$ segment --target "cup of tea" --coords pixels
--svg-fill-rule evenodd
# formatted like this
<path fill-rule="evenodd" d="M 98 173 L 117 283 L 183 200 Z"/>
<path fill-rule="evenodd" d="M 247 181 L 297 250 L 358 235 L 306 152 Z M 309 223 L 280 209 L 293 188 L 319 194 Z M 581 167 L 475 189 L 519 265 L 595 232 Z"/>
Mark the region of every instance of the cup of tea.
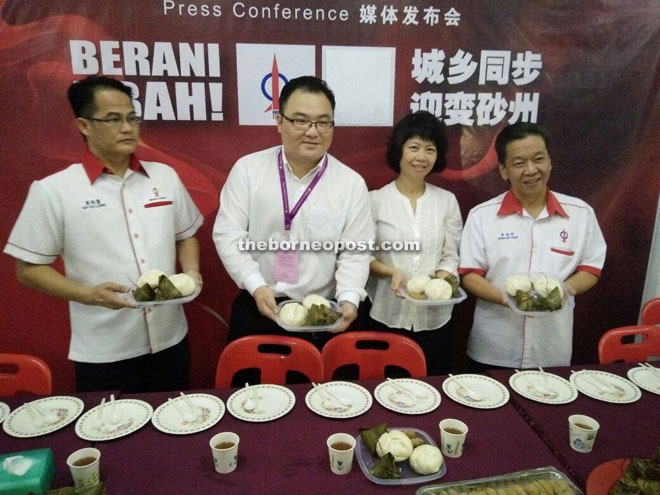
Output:
<path fill-rule="evenodd" d="M 344 433 L 336 433 L 329 436 L 327 440 L 331 471 L 336 474 L 341 475 L 347 474 L 351 471 L 354 452 L 356 443 L 355 439 L 352 435 Z"/>
<path fill-rule="evenodd" d="M 211 438 L 210 443 L 214 462 L 215 470 L 219 473 L 225 474 L 234 471 L 237 466 L 237 460 L 239 440 L 239 436 L 232 432 L 223 432 L 215 435 Z"/>
<path fill-rule="evenodd" d="M 595 419 L 585 415 L 576 414 L 568 417 L 569 429 L 569 441 L 571 448 L 582 453 L 587 453 L 591 452 L 595 441 L 596 435 L 600 425 Z"/>
<path fill-rule="evenodd" d="M 448 418 L 449 419 L 443 419 L 439 424 L 441 443 L 441 451 L 446 457 L 457 458 L 462 455 L 465 441 L 468 430 L 468 426 L 460 420 Z"/>
<path fill-rule="evenodd" d="M 100 460 L 101 454 L 99 450 L 95 448 L 82 448 L 69 455 L 67 459 L 67 464 L 70 469 L 74 484 L 75 490 L 83 490 L 94 486 L 100 483 Z"/>

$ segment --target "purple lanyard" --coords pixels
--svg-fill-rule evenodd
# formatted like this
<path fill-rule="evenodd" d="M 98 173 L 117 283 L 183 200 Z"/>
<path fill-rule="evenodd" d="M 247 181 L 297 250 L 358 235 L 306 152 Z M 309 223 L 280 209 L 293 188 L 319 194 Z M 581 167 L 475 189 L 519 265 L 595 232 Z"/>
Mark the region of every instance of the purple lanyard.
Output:
<path fill-rule="evenodd" d="M 320 169 L 305 190 L 291 212 L 289 209 L 288 195 L 285 177 L 284 165 L 282 155 L 282 149 L 279 150 L 278 157 L 278 166 L 284 214 L 284 222 L 285 230 L 290 231 L 292 221 L 305 201 L 319 181 L 327 166 L 328 160 L 327 153 L 326 155 Z"/>

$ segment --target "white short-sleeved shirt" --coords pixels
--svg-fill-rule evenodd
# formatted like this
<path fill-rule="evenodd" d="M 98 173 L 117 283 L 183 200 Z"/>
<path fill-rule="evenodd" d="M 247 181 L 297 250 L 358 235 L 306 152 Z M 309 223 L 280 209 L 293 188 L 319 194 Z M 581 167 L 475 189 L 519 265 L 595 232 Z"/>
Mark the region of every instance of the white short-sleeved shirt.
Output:
<path fill-rule="evenodd" d="M 459 274 L 474 272 L 483 276 L 498 288 L 503 288 L 507 277 L 516 273 L 543 272 L 553 273 L 565 280 L 578 271 L 587 271 L 599 277 L 605 260 L 606 245 L 593 209 L 582 200 L 548 190 L 546 207 L 535 220 L 524 210 L 511 191 L 502 194 L 473 208 L 468 215 L 461 242 Z M 572 310 L 539 317 L 529 317 L 518 315 L 506 307 L 478 298 L 468 345 L 468 355 L 477 362 L 507 367 L 561 366 L 570 364 L 572 351 L 573 317 Z"/>
<path fill-rule="evenodd" d="M 32 264 L 51 264 L 61 255 L 68 278 L 89 287 L 110 281 L 125 285 L 127 274 L 133 281 L 150 269 L 159 269 L 169 274 L 174 273 L 176 266 L 176 242 L 193 236 L 202 223 L 203 218 L 174 170 L 161 163 L 140 161 L 134 155 L 123 178 L 109 172 L 90 152 L 82 161 L 32 184 L 26 201 L 4 249 L 7 254 Z M 75 361 L 96 363 L 113 362 L 163 350 L 180 342 L 187 334 L 187 323 L 181 305 L 168 305 L 147 309 L 128 308 L 117 310 L 69 302 L 72 332 L 69 358 Z"/>
<path fill-rule="evenodd" d="M 277 146 L 239 158 L 231 171 L 220 195 L 220 208 L 214 225 L 213 238 L 219 255 L 227 271 L 238 286 L 252 293 L 259 287 L 266 284 L 279 296 L 301 299 L 310 294 L 318 294 L 329 299 L 336 297 L 337 301 L 349 301 L 357 306 L 367 296 L 364 287 L 368 279 L 370 252 L 342 250 L 317 251 L 307 250 L 299 253 L 297 282 L 274 280 L 273 269 L 275 255 L 273 251 L 240 251 L 240 242 L 248 239 L 255 242 L 272 240 L 370 242 L 375 238 L 367 187 L 361 176 L 329 154 L 326 170 L 294 218 L 289 232 L 285 231 L 283 205 L 278 168 L 278 154 L 283 147 Z M 302 178 L 297 178 L 291 171 L 285 156 L 282 152 L 289 203 L 291 210 L 318 172 L 323 161 Z"/>
<path fill-rule="evenodd" d="M 417 200 L 415 212 L 410 202 L 397 188 L 394 181 L 380 189 L 370 192 L 373 214 L 376 225 L 376 240 L 378 245 L 384 241 L 420 241 L 421 251 L 378 251 L 373 253 L 374 258 L 388 265 L 402 270 L 407 280 L 418 275 L 432 275 L 439 270 L 455 273 L 458 267 L 459 256 L 458 251 L 462 226 L 462 220 L 458 203 L 453 193 L 427 183 L 424 194 Z M 371 317 L 393 328 L 403 328 L 415 331 L 430 330 L 442 327 L 451 317 L 453 306 L 421 306 L 395 296 L 390 287 L 390 279 L 371 276 L 367 285 L 367 292 L 372 303 Z"/>

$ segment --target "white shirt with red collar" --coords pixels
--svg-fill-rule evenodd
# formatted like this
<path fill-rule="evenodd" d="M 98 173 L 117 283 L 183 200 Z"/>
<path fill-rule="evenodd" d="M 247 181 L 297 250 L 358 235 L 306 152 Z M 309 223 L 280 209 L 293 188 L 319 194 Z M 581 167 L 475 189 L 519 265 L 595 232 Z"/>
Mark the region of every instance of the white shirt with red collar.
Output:
<path fill-rule="evenodd" d="M 133 281 L 146 271 L 157 268 L 170 275 L 176 270 L 176 242 L 194 235 L 203 222 L 203 218 L 174 170 L 163 163 L 140 161 L 134 155 L 123 178 L 112 174 L 91 153 L 87 153 L 82 161 L 32 184 L 25 203 L 4 249 L 7 254 L 32 264 L 50 264 L 62 256 L 68 278 L 89 287 L 110 281 L 127 286 L 127 274 Z M 181 305 L 165 305 L 147 309 L 128 309 L 115 310 L 69 302 L 72 331 L 69 358 L 75 361 L 96 363 L 113 362 L 163 350 L 179 343 L 187 334 L 187 323 Z"/>
<path fill-rule="evenodd" d="M 582 200 L 548 190 L 546 206 L 536 219 L 524 210 L 510 190 L 473 208 L 467 218 L 461 242 L 459 271 L 462 275 L 472 272 L 478 273 L 499 288 L 503 288 L 507 277 L 514 274 L 534 272 L 552 273 L 565 280 L 578 271 L 587 271 L 599 277 L 605 260 L 606 244 L 592 208 Z M 477 362 L 506 367 L 562 366 L 570 364 L 572 349 L 573 310 L 536 317 L 527 317 L 516 314 L 506 307 L 478 298 L 476 305 L 473 324 L 468 343 L 468 355 Z"/>

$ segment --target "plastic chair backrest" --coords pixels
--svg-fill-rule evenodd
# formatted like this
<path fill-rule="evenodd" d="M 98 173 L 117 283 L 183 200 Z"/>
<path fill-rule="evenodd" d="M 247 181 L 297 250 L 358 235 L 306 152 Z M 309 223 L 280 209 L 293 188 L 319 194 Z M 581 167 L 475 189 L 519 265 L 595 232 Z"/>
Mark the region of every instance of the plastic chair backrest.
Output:
<path fill-rule="evenodd" d="M 645 303 L 642 309 L 641 316 L 641 325 L 660 325 L 660 297 L 651 299 Z"/>
<path fill-rule="evenodd" d="M 340 334 L 329 340 L 322 349 L 324 376 L 325 381 L 332 380 L 335 369 L 347 365 L 359 365 L 359 379 L 371 379 L 384 378 L 387 365 L 393 365 L 407 370 L 412 377 L 426 377 L 426 362 L 424 354 L 420 346 L 408 337 L 396 334 L 384 332 L 355 331 Z M 364 343 L 369 341 L 387 343 L 387 348 L 358 348 L 358 342 Z"/>
<path fill-rule="evenodd" d="M 660 357 L 660 327 L 640 325 L 642 326 L 628 326 L 611 329 L 603 334 L 598 345 L 599 363 L 606 364 L 621 360 L 625 362 L 642 362 L 653 356 Z M 622 338 L 629 336 L 636 336 L 641 335 L 641 342 L 622 343 Z"/>
<path fill-rule="evenodd" d="M 310 343 L 300 338 L 274 335 L 255 335 L 238 339 L 228 344 L 221 353 L 218 361 L 215 384 L 216 388 L 229 388 L 234 374 L 242 369 L 257 368 L 261 370 L 261 383 L 267 383 L 285 385 L 287 371 L 294 371 L 304 374 L 311 381 L 322 381 L 323 373 L 321 355 L 318 349 Z M 271 349 L 263 349 L 263 345 L 272 345 L 285 347 L 289 349 L 290 353 L 271 352 Z"/>
<path fill-rule="evenodd" d="M 22 392 L 28 392 L 40 395 L 48 395 L 52 393 L 52 375 L 49 366 L 41 359 L 35 356 L 23 354 L 0 353 L 0 396 L 12 396 Z"/>

